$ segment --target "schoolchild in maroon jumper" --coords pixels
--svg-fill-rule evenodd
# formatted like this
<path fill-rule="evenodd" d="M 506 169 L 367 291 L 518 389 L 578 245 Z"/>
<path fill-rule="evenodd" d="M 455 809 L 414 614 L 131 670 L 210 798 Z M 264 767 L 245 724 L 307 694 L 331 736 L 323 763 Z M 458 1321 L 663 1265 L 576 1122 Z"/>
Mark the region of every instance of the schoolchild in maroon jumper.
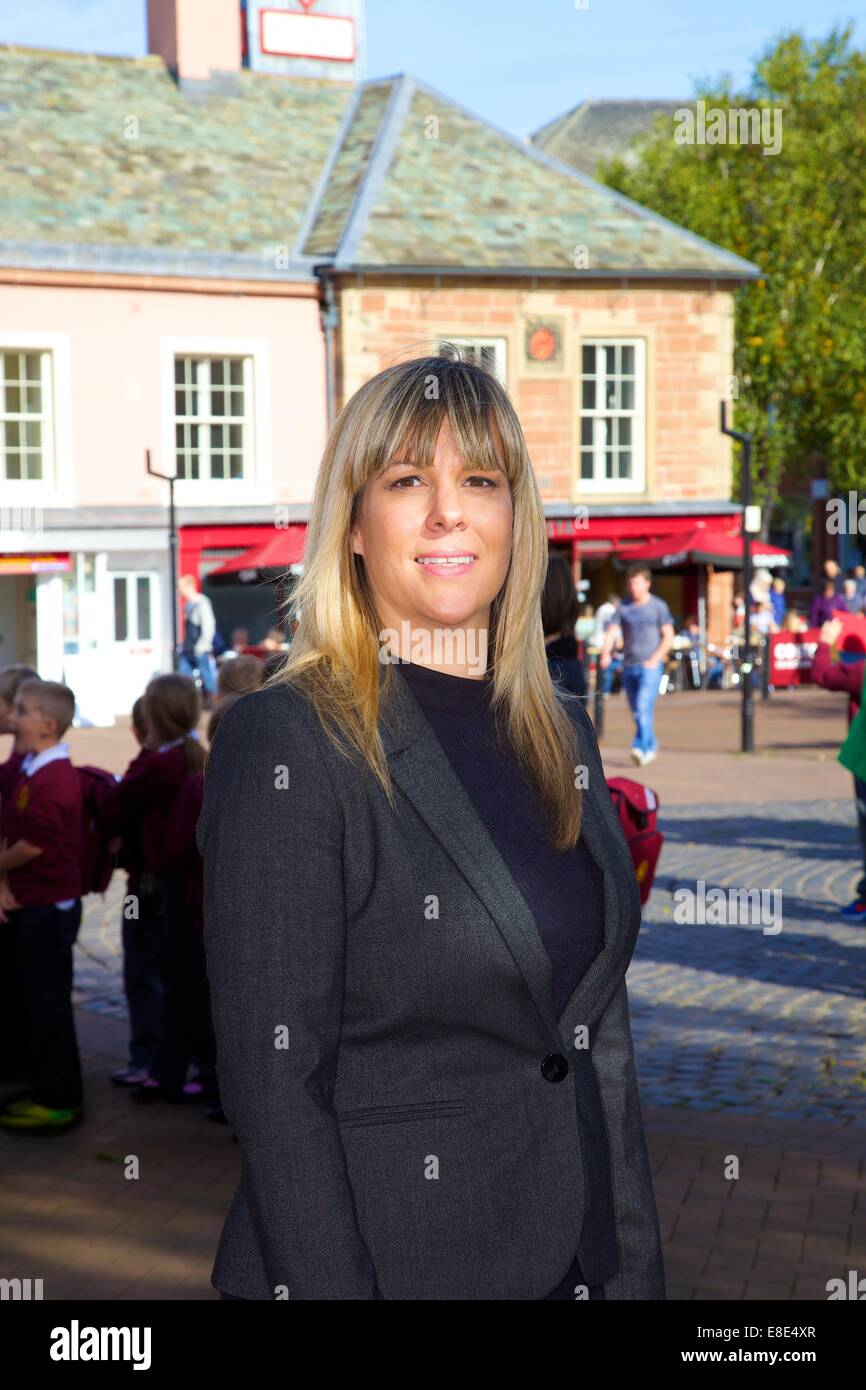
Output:
<path fill-rule="evenodd" d="M 83 1116 L 83 1089 L 71 996 L 73 979 L 73 947 L 81 921 L 80 868 L 82 845 L 82 787 L 63 738 L 76 710 L 73 692 L 63 684 L 30 679 L 21 683 L 15 698 L 11 722 L 23 760 L 6 815 L 7 845 L 0 851 L 0 916 L 16 938 L 27 1027 L 30 1089 L 27 1097 L 8 1103 L 0 1113 L 0 1127 L 41 1134 L 69 1129 Z"/>
<path fill-rule="evenodd" d="M 28 1060 L 26 1015 L 24 1011 L 16 935 L 8 930 L 0 930 L 0 1084 L 4 1092 L 4 1099 L 18 1099 L 26 1093 Z M 5 822 L 13 788 L 17 780 L 24 754 L 17 749 L 12 721 L 14 701 L 19 687 L 27 679 L 39 679 L 36 670 L 22 664 L 13 664 L 0 670 L 0 734 L 12 735 L 8 756 L 0 765 L 0 846 L 8 839 Z"/>
<path fill-rule="evenodd" d="M 185 1011 L 186 983 L 194 964 L 185 933 L 177 931 L 177 921 L 183 914 L 184 876 L 169 871 L 166 861 L 167 825 L 178 793 L 188 777 L 202 768 L 205 756 L 197 732 L 201 703 L 193 680 L 176 673 L 156 677 L 148 684 L 144 696 L 144 713 L 147 730 L 148 751 L 107 796 L 98 813 L 102 830 L 109 835 L 125 834 L 136 823 L 139 828 L 143 872 L 151 877 L 160 895 L 160 968 L 163 990 L 157 1051 L 147 1079 L 129 1089 L 133 1101 L 165 1099 L 181 1103 L 202 1098 L 202 1088 L 184 1089 L 191 1055 L 194 1022 Z"/>
<path fill-rule="evenodd" d="M 123 974 L 130 1026 L 128 1065 L 110 1076 L 114 1084 L 124 1086 L 140 1085 L 147 1077 L 157 1054 L 163 989 L 160 966 L 162 921 L 160 896 L 154 877 L 145 870 L 141 839 L 141 816 L 130 818 L 122 837 L 118 857 L 119 866 L 127 871 L 127 885 L 122 908 L 121 925 L 124 963 Z M 131 730 L 140 748 L 126 770 L 126 776 L 137 773 L 149 753 L 144 696 L 134 702 L 131 714 Z"/>
<path fill-rule="evenodd" d="M 37 672 L 28 666 L 21 664 L 13 664 L 0 670 L 0 734 L 13 734 L 13 739 L 6 761 L 0 764 L 0 817 L 3 812 L 3 798 L 8 796 L 16 782 L 24 754 L 18 749 L 12 722 L 14 702 L 18 689 L 24 680 L 39 679 Z M 0 829 L 0 839 L 4 838 Z"/>
<path fill-rule="evenodd" d="M 196 844 L 195 833 L 204 795 L 204 771 L 199 771 L 188 778 L 179 793 L 169 821 L 166 844 L 166 864 L 170 870 L 183 875 L 185 886 L 183 902 L 186 916 L 177 926 L 190 936 L 194 954 L 195 968 L 188 981 L 191 992 L 185 1007 L 196 1021 L 193 1057 L 198 1066 L 198 1079 L 207 1102 L 206 1118 L 215 1122 L 226 1123 L 219 1096 L 216 1068 L 216 1045 L 210 1009 L 210 999 L 203 941 L 203 863 Z M 207 737 L 210 746 L 223 715 L 241 696 L 240 692 L 220 696 L 208 720 Z"/>

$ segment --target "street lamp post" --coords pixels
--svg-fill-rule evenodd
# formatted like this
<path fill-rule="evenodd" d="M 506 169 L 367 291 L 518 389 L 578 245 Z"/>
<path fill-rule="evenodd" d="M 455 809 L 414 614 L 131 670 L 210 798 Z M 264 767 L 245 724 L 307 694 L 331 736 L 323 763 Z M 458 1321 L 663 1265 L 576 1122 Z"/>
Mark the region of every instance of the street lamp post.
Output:
<path fill-rule="evenodd" d="M 178 612 L 177 593 L 177 559 L 178 541 L 176 521 L 174 492 L 175 476 L 164 474 L 152 466 L 150 449 L 145 451 L 147 473 L 153 476 L 169 482 L 169 555 L 170 567 L 172 646 L 172 669 L 177 672 L 179 661 Z"/>
<path fill-rule="evenodd" d="M 752 435 L 729 428 L 727 424 L 727 402 L 723 399 L 720 404 L 721 432 L 739 442 L 742 447 L 741 488 L 741 503 L 743 511 L 743 557 L 744 615 L 744 640 L 740 668 L 742 684 L 742 714 L 741 751 L 752 753 L 754 748 L 754 718 L 752 690 L 753 657 L 749 605 L 752 574 L 751 538 L 748 513 L 751 507 L 751 461 Z"/>

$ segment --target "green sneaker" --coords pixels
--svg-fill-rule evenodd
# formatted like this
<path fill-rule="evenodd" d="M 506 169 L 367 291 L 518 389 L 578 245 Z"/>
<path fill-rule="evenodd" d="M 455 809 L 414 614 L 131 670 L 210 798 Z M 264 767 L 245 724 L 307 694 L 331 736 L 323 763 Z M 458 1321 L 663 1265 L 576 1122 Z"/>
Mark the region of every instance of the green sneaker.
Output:
<path fill-rule="evenodd" d="M 51 1109 L 28 1099 L 11 1102 L 0 1114 L 0 1127 L 31 1132 L 55 1132 L 69 1128 L 81 1118 L 83 1108 L 79 1106 L 66 1109 Z"/>

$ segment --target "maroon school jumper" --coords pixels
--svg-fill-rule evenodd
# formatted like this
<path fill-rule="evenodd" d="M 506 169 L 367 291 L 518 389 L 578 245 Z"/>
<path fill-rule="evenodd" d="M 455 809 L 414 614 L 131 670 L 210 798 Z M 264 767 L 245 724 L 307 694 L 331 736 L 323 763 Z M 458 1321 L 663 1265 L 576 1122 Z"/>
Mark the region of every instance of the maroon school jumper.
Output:
<path fill-rule="evenodd" d="M 18 779 L 24 755 L 13 750 L 7 760 L 0 767 L 0 841 L 9 837 L 5 828 L 7 814 L 12 792 Z"/>
<path fill-rule="evenodd" d="M 149 750 L 133 761 L 120 783 L 108 793 L 98 810 L 97 821 L 103 833 L 109 836 L 127 833 L 137 824 L 140 834 L 142 868 L 155 876 L 166 873 L 165 850 L 168 821 L 177 795 L 189 775 L 185 747 L 181 743 L 162 752 Z"/>
<path fill-rule="evenodd" d="M 203 931 L 203 862 L 197 848 L 195 837 L 196 827 L 203 803 L 204 785 L 203 770 L 188 776 L 178 795 L 168 823 L 164 859 L 167 872 L 181 872 L 187 875 L 187 883 L 185 900 L 190 912 L 190 921 L 196 933 L 201 935 Z"/>
<path fill-rule="evenodd" d="M 118 864 L 128 874 L 128 891 L 138 894 L 140 876 L 144 868 L 141 838 L 140 816 L 130 820 L 123 833 L 123 842 L 118 855 Z M 148 754 L 148 750 L 142 747 L 126 769 L 125 776 L 137 769 Z"/>
<path fill-rule="evenodd" d="M 67 757 L 48 762 L 31 776 L 21 772 L 10 796 L 4 822 L 9 848 L 22 839 L 43 851 L 37 858 L 8 873 L 9 887 L 22 907 L 50 906 L 68 899 L 78 899 L 81 895 L 80 868 L 82 844 L 82 793 L 78 773 Z"/>

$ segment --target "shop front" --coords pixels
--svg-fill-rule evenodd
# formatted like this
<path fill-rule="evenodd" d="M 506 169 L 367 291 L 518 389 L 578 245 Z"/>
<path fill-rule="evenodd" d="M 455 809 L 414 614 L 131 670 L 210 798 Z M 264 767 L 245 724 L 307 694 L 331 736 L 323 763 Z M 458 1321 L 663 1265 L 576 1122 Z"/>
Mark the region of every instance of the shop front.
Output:
<path fill-rule="evenodd" d="M 180 529 L 179 574 L 192 574 L 213 606 L 218 635 L 227 646 L 232 644 L 233 633 L 244 632 L 249 645 L 257 645 L 272 628 L 282 628 L 285 618 L 285 601 L 302 566 L 307 527 L 302 523 L 290 523 L 284 526 L 253 524 L 185 526 Z M 182 616 L 179 616 L 179 632 L 182 636 Z"/>
<path fill-rule="evenodd" d="M 595 608 L 611 596 L 622 597 L 625 592 L 625 568 L 636 562 L 646 563 L 653 573 L 653 592 L 666 601 L 679 625 L 694 618 L 712 642 L 722 642 L 730 630 L 734 595 L 734 572 L 743 566 L 743 550 L 739 509 L 732 506 L 728 513 L 706 513 L 607 515 L 584 512 L 573 518 L 550 518 L 547 522 L 549 546 L 571 560 L 576 584 L 581 585 L 585 600 Z M 753 540 L 752 559 L 754 568 L 787 569 L 789 552 Z"/>

